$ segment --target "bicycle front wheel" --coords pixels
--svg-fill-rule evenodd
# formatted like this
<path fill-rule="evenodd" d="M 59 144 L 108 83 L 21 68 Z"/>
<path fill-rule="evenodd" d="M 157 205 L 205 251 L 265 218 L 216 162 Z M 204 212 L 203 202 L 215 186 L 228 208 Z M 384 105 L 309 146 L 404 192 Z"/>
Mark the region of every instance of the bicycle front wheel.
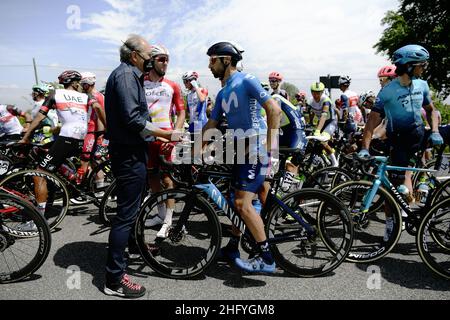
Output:
<path fill-rule="evenodd" d="M 339 200 L 326 191 L 314 189 L 303 189 L 290 194 L 280 201 L 299 216 L 314 230 L 314 234 L 308 234 L 303 225 L 299 222 L 278 203 L 272 208 L 267 221 L 266 230 L 274 259 L 279 266 L 289 273 L 302 277 L 313 277 L 322 276 L 331 272 L 343 262 L 351 248 L 353 239 L 353 229 L 350 214 Z"/>
<path fill-rule="evenodd" d="M 402 222 L 401 214 L 394 198 L 381 186 L 370 203 L 368 212 L 363 212 L 363 205 L 373 186 L 373 182 L 363 181 L 351 181 L 342 184 L 333 189 L 331 193 L 337 197 L 345 207 L 349 209 L 354 225 L 355 234 L 352 248 L 347 259 L 348 261 L 365 263 L 375 261 L 383 257 L 392 250 L 400 238 Z M 387 213 L 392 219 L 392 227 L 387 233 L 386 219 Z"/>
<path fill-rule="evenodd" d="M 180 190 L 168 190 L 154 195 L 144 203 L 140 211 L 136 226 L 136 237 L 139 249 L 144 260 L 153 270 L 166 277 L 176 279 L 186 279 L 193 278 L 205 272 L 215 259 L 221 244 L 221 227 L 217 216 L 211 205 L 202 197 L 194 194 L 190 191 Z M 173 207 L 173 214 L 167 238 L 158 238 L 157 234 L 162 225 L 146 228 L 145 223 L 147 219 L 151 219 L 158 215 L 158 206 Z"/>
<path fill-rule="evenodd" d="M 15 196 L 1 192 L 0 195 L 0 283 L 7 283 L 20 281 L 37 271 L 47 258 L 51 247 L 51 235 L 50 230 L 45 220 L 33 206 L 25 200 Z M 33 224 L 33 230 L 28 231 L 24 231 L 19 227 L 25 223 L 29 225 Z"/>
<path fill-rule="evenodd" d="M 416 242 L 419 253 L 420 256 L 426 265 L 435 273 L 447 279 L 450 279 L 450 198 L 448 198 L 436 204 L 423 219 L 420 225 L 416 238 Z"/>

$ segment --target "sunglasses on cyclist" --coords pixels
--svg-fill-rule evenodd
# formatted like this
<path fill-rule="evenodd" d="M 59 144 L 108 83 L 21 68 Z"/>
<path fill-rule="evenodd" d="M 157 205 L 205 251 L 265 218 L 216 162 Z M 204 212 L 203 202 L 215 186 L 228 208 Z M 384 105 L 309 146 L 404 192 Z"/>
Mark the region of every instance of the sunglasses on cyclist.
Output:
<path fill-rule="evenodd" d="M 210 59 L 210 64 L 215 64 L 218 58 L 224 58 L 228 56 L 223 56 L 223 55 L 221 56 L 211 56 Z"/>
<path fill-rule="evenodd" d="M 166 63 L 167 62 L 168 64 L 169 60 L 169 57 L 161 56 L 162 57 L 157 57 L 156 56 L 155 61 L 162 63 Z"/>

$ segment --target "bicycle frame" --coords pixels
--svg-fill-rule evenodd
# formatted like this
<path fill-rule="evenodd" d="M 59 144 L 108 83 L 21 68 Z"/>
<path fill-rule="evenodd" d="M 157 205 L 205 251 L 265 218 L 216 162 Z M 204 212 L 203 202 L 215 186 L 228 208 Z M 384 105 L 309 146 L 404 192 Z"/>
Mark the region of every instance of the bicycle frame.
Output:
<path fill-rule="evenodd" d="M 394 198 L 399 206 L 405 211 L 408 216 L 412 215 L 412 210 L 408 203 L 406 202 L 398 191 L 396 187 L 391 183 L 386 173 L 388 171 L 401 171 L 424 172 L 435 172 L 437 170 L 416 168 L 404 167 L 393 166 L 387 165 L 387 157 L 380 157 L 378 156 L 374 158 L 378 163 L 378 168 L 376 178 L 373 183 L 374 183 L 368 194 L 365 198 L 363 202 L 363 208 L 362 212 L 366 214 L 369 210 L 371 204 L 381 185 L 387 188 L 390 193 Z"/>
<path fill-rule="evenodd" d="M 246 232 L 245 223 L 238 213 L 235 212 L 234 204 L 227 200 L 214 184 L 210 182 L 209 184 L 203 184 L 193 185 L 194 188 L 205 192 L 208 196 L 220 209 L 224 211 L 226 215 L 233 224 L 234 225 L 239 228 L 240 232 L 243 234 Z M 314 234 L 315 230 L 300 216 L 293 211 L 287 206 L 283 202 L 270 192 L 269 192 L 266 205 L 267 208 L 271 208 L 274 202 L 279 204 L 285 212 L 291 216 L 305 228 L 308 234 Z"/>

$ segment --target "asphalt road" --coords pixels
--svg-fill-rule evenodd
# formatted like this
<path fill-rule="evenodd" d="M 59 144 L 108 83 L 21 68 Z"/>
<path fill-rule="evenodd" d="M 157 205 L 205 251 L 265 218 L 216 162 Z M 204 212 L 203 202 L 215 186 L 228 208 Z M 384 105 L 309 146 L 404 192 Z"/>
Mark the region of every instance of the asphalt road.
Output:
<path fill-rule="evenodd" d="M 159 277 L 153 270 L 138 260 L 129 265 L 129 273 L 132 278 L 147 288 L 147 295 L 142 299 L 179 301 L 186 300 L 314 300 L 320 299 L 373 300 L 399 299 L 404 300 L 450 300 L 450 282 L 439 278 L 431 273 L 419 258 L 415 247 L 414 238 L 404 233 L 395 251 L 374 265 L 359 265 L 344 263 L 330 275 L 322 278 L 307 279 L 291 277 L 281 271 L 273 276 L 253 275 L 243 274 L 234 267 L 219 263 L 211 268 L 206 276 L 200 280 L 178 281 Z M 94 206 L 86 206 L 70 210 L 59 230 L 52 234 L 52 248 L 47 260 L 31 279 L 19 283 L 0 285 L 0 300 L 18 299 L 33 300 L 39 299 L 48 300 L 117 300 L 102 293 L 107 240 L 109 231 L 100 224 Z"/>

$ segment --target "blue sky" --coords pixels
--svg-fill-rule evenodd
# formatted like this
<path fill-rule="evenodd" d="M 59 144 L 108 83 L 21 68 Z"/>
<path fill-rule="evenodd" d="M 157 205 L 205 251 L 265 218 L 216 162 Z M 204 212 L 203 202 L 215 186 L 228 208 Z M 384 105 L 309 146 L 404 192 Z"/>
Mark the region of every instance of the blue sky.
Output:
<path fill-rule="evenodd" d="M 193 1 L 173 0 L 99 0 L 87 1 L 61 0 L 57 1 L 41 0 L 31 2 L 20 0 L 1 0 L 0 8 L 0 103 L 15 103 L 28 110 L 30 89 L 34 82 L 34 73 L 31 66 L 33 56 L 37 59 L 39 80 L 55 81 L 59 73 L 68 67 L 84 71 L 92 71 L 98 75 L 99 87 L 103 85 L 109 74 L 119 63 L 118 48 L 129 33 L 137 33 L 146 37 L 150 43 L 161 43 L 167 46 L 171 53 L 168 77 L 178 82 L 182 73 L 188 70 L 196 70 L 201 74 L 200 82 L 215 94 L 220 87 L 207 68 L 208 60 L 205 53 L 208 47 L 217 41 L 230 40 L 237 42 L 245 49 L 244 60 L 245 71 L 253 74 L 265 81 L 271 71 L 281 72 L 286 80 L 305 90 L 322 75 L 349 74 L 353 79 L 353 89 L 358 92 L 379 89 L 376 74 L 379 68 L 388 63 L 385 57 L 376 54 L 372 47 L 380 37 L 383 29 L 380 23 L 386 11 L 398 9 L 398 0 L 325 0 L 307 1 L 279 0 L 275 1 L 259 0 L 197 0 Z M 80 29 L 72 28 L 74 20 L 74 11 L 66 12 L 72 5 L 80 11 Z"/>

